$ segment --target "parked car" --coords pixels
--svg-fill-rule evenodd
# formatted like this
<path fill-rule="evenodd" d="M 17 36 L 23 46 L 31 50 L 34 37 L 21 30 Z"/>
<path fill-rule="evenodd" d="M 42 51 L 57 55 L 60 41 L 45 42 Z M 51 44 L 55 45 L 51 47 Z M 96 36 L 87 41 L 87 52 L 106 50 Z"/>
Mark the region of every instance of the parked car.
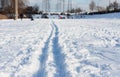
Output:
<path fill-rule="evenodd" d="M 46 14 L 42 14 L 41 18 L 46 18 L 47 20 L 48 16 Z"/>

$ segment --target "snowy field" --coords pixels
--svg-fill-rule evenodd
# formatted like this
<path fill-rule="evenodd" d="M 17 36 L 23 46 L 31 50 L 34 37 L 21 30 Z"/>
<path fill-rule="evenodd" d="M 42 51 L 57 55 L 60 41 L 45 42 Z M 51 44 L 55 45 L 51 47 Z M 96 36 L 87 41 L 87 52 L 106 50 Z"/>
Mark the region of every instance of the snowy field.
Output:
<path fill-rule="evenodd" d="M 70 18 L 71 19 L 105 19 L 103 18 L 108 19 L 120 19 L 120 13 L 109 13 L 107 14 L 102 14 L 88 15 L 81 15 L 77 14 L 79 15 L 75 14 L 71 15 Z M 60 19 L 60 17 L 58 16 L 65 17 L 66 20 L 67 18 L 67 16 L 63 15 L 47 15 L 49 19 Z M 34 17 L 33 18 L 37 19 L 41 19 L 41 15 L 37 14 L 39 15 L 36 14 L 32 16 Z"/>
<path fill-rule="evenodd" d="M 120 20 L 118 19 L 78 19 L 80 20 L 74 19 L 73 20 L 69 19 L 64 20 L 38 19 L 31 21 L 27 19 L 23 21 L 19 20 L 16 21 L 12 20 L 0 20 L 0 77 L 120 77 Z"/>
<path fill-rule="evenodd" d="M 120 19 L 120 13 L 109 13 L 107 14 L 101 14 L 89 15 L 73 15 L 73 18 L 78 19 L 102 19 L 100 18 L 104 19 L 103 18 L 111 19 L 109 18 L 114 19 Z"/>

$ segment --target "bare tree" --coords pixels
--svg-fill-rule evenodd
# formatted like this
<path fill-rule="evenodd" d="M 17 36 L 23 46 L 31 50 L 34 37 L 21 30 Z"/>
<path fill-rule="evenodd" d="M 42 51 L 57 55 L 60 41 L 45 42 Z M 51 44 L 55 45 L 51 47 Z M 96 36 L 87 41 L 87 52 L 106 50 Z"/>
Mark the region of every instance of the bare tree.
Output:
<path fill-rule="evenodd" d="M 15 2 L 15 0 L 0 0 L 1 2 L 1 6 L 3 9 L 9 6 L 14 6 Z M 19 8 L 23 8 L 24 7 L 28 4 L 28 0 L 18 0 L 18 4 Z"/>
<path fill-rule="evenodd" d="M 90 4 L 89 5 L 90 10 L 93 11 L 95 8 L 96 10 L 96 5 L 94 1 L 92 0 Z"/>
<path fill-rule="evenodd" d="M 118 2 L 116 1 L 114 1 L 113 4 L 114 10 L 117 10 L 119 6 Z"/>
<path fill-rule="evenodd" d="M 1 6 L 3 10 L 3 13 L 6 14 L 11 18 L 15 17 L 14 16 L 15 10 L 15 0 L 0 0 L 1 2 Z M 19 13 L 23 13 L 23 9 L 25 9 L 29 2 L 27 1 L 29 0 L 18 0 L 18 7 Z"/>
<path fill-rule="evenodd" d="M 107 6 L 107 10 L 110 11 L 110 10 L 114 10 L 114 11 L 119 9 L 119 3 L 115 0 L 114 2 L 109 4 L 109 6 Z"/>

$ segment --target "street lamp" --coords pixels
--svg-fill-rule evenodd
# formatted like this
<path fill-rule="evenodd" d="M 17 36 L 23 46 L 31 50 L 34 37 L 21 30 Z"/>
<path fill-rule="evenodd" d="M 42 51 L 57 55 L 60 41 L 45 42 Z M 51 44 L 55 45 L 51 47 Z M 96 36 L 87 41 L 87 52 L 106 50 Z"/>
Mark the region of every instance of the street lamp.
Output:
<path fill-rule="evenodd" d="M 15 20 L 19 19 L 18 18 L 18 0 L 15 0 Z"/>

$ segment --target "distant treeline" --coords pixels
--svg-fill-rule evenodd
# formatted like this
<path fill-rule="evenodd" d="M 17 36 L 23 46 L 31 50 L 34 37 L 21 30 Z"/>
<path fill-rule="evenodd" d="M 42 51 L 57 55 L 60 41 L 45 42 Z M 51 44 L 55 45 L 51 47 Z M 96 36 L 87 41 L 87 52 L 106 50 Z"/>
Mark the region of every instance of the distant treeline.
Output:
<path fill-rule="evenodd" d="M 116 13 L 120 12 L 120 9 L 117 10 L 105 11 L 93 12 L 88 12 L 90 13 L 86 12 L 81 14 L 82 15 L 90 15 L 103 14 L 107 14 L 112 13 Z"/>

